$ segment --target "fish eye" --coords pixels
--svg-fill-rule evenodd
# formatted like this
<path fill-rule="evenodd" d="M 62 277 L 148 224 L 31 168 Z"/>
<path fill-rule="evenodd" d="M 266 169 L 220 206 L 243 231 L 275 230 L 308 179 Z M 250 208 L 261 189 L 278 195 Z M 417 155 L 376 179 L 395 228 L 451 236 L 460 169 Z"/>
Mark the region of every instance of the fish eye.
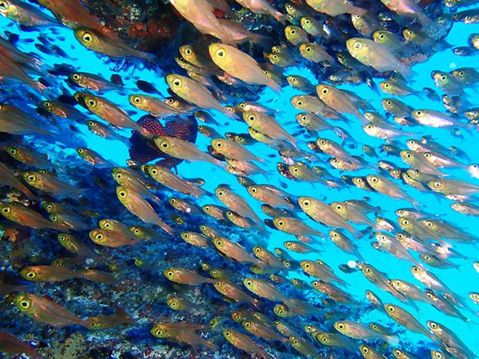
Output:
<path fill-rule="evenodd" d="M 80 75 L 78 74 L 73 74 L 72 77 L 74 80 L 79 80 L 80 79 Z"/>
<path fill-rule="evenodd" d="M 248 121 L 253 121 L 257 118 L 256 117 L 255 115 L 250 115 L 248 119 L 250 120 Z"/>
<path fill-rule="evenodd" d="M 182 82 L 180 79 L 176 79 L 173 81 L 173 85 L 176 87 L 177 87 L 181 86 Z"/>
<path fill-rule="evenodd" d="M 224 331 L 224 336 L 229 337 L 231 336 L 231 331 Z"/>
<path fill-rule="evenodd" d="M 292 77 L 290 78 L 291 82 L 297 83 L 295 82 L 299 81 L 295 78 L 297 77 Z"/>
<path fill-rule="evenodd" d="M 307 120 L 307 116 L 306 115 L 302 115 L 301 118 L 304 122 L 305 121 Z"/>
<path fill-rule="evenodd" d="M 296 31 L 295 29 L 290 29 L 290 34 L 293 35 L 297 32 Z"/>
<path fill-rule="evenodd" d="M 223 144 L 221 141 L 217 141 L 215 144 L 215 147 L 220 148 L 224 145 Z"/>
<path fill-rule="evenodd" d="M 336 209 L 339 210 L 343 209 L 342 208 L 342 205 L 338 205 L 340 204 L 336 205 Z"/>
<path fill-rule="evenodd" d="M 387 305 L 387 310 L 392 313 L 396 310 L 395 309 L 393 306 L 389 305 L 388 307 Z"/>
<path fill-rule="evenodd" d="M 88 104 L 91 108 L 92 107 L 96 106 L 96 102 L 97 103 L 95 99 L 89 99 L 87 102 L 87 106 Z"/>
<path fill-rule="evenodd" d="M 165 274 L 169 277 L 171 277 L 175 274 L 174 273 L 173 271 L 169 271 Z"/>
<path fill-rule="evenodd" d="M 293 243 L 288 241 L 288 242 L 285 243 L 285 245 L 288 249 L 289 248 L 293 246 Z"/>
<path fill-rule="evenodd" d="M 361 346 L 361 351 L 366 354 L 370 351 L 369 350 L 366 346 Z"/>
<path fill-rule="evenodd" d="M 48 101 L 44 101 L 46 102 L 43 102 L 44 107 L 48 109 L 50 109 L 52 107 L 52 103 Z"/>
<path fill-rule="evenodd" d="M 311 267 L 310 263 L 306 263 L 305 262 L 304 267 L 308 269 L 309 268 Z"/>
<path fill-rule="evenodd" d="M 135 96 L 133 99 L 134 102 L 138 104 L 141 102 L 141 98 L 139 96 Z"/>
<path fill-rule="evenodd" d="M 440 78 L 441 81 L 446 81 L 447 78 L 446 75 L 441 75 Z"/>
<path fill-rule="evenodd" d="M 156 168 L 152 168 L 154 169 L 150 169 L 152 170 L 150 171 L 152 175 L 157 175 L 158 174 L 158 170 Z"/>
<path fill-rule="evenodd" d="M 326 88 L 324 88 L 321 90 L 322 94 L 326 94 L 330 91 Z"/>
<path fill-rule="evenodd" d="M 357 41 L 357 42 L 354 43 L 353 47 L 356 49 L 360 49 L 362 47 L 362 43 Z"/>
<path fill-rule="evenodd" d="M 32 174 L 33 175 L 29 175 L 27 178 L 28 181 L 32 182 L 36 180 L 36 176 Z"/>
<path fill-rule="evenodd" d="M 251 327 L 251 323 L 249 322 L 245 322 L 244 325 L 246 328 L 250 328 Z"/>
<path fill-rule="evenodd" d="M 15 155 L 17 152 L 18 151 L 14 148 L 9 148 L 9 150 L 8 150 L 11 155 Z"/>
<path fill-rule="evenodd" d="M 216 52 L 216 56 L 222 58 L 226 55 L 225 50 L 223 49 L 218 49 Z"/>
<path fill-rule="evenodd" d="M 82 40 L 87 43 L 91 43 L 93 40 L 93 35 L 90 33 L 89 32 L 85 32 L 82 36 Z"/>
<path fill-rule="evenodd" d="M 21 302 L 19 303 L 22 308 L 27 309 L 29 308 L 31 304 L 30 301 L 26 300 L 21 300 L 23 301 L 19 301 Z"/>
<path fill-rule="evenodd" d="M 298 345 L 299 343 L 298 338 L 297 340 L 296 338 L 292 340 L 292 344 L 294 345 Z"/>
<path fill-rule="evenodd" d="M 250 280 L 248 280 L 244 283 L 248 286 L 252 286 L 253 284 L 254 283 Z"/>
<path fill-rule="evenodd" d="M 298 105 L 296 106 L 302 106 L 303 102 L 302 100 L 297 100 L 296 104 Z"/>
<path fill-rule="evenodd" d="M 207 206 L 204 206 L 204 210 L 208 212 L 212 209 L 211 208 L 209 205 L 205 205 Z"/>
<path fill-rule="evenodd" d="M 336 326 L 340 329 L 344 329 L 345 325 L 342 323 L 340 323 Z"/>
<path fill-rule="evenodd" d="M 303 202 L 303 206 L 307 207 L 311 205 L 311 201 L 309 200 L 304 200 Z"/>
<path fill-rule="evenodd" d="M 308 45 L 305 49 L 306 52 L 311 52 L 312 48 L 309 46 Z"/>
<path fill-rule="evenodd" d="M 127 195 L 126 191 L 123 191 L 123 190 L 119 192 L 119 196 L 123 198 L 125 198 Z"/>
<path fill-rule="evenodd" d="M 415 266 L 414 268 L 413 266 L 413 271 L 415 272 L 419 272 L 419 268 Z"/>
<path fill-rule="evenodd" d="M 165 141 L 161 143 L 161 147 L 165 149 L 168 149 L 169 147 L 169 143 Z"/>
<path fill-rule="evenodd" d="M 377 183 L 378 182 L 378 178 L 376 177 L 372 177 L 371 180 L 373 183 Z"/>
<path fill-rule="evenodd" d="M 157 330 L 155 333 L 156 336 L 162 336 L 163 332 L 163 330 Z"/>
<path fill-rule="evenodd" d="M 389 100 L 388 99 L 385 103 L 388 105 L 391 105 L 393 103 Z"/>
<path fill-rule="evenodd" d="M 220 239 L 215 239 L 215 241 L 214 241 L 216 246 L 221 247 L 223 245 L 223 241 Z"/>
<path fill-rule="evenodd" d="M 100 233 L 99 233 L 95 235 L 95 239 L 98 240 L 102 240 L 104 237 L 104 235 Z"/>
<path fill-rule="evenodd" d="M 437 324 L 434 322 L 430 322 L 430 326 L 431 328 L 436 329 L 437 328 Z"/>
<path fill-rule="evenodd" d="M 54 222 L 56 222 L 58 220 L 58 216 L 57 215 L 53 215 L 49 218 Z"/>
<path fill-rule="evenodd" d="M 185 54 L 187 55 L 191 55 L 192 53 L 191 47 L 190 49 L 189 47 L 185 49 Z"/>
<path fill-rule="evenodd" d="M 371 268 L 367 267 L 365 268 L 365 272 L 370 273 L 372 272 Z"/>
<path fill-rule="evenodd" d="M 433 183 L 434 187 L 440 187 L 441 185 L 442 184 L 438 181 L 436 181 Z"/>
<path fill-rule="evenodd" d="M 285 224 L 286 223 L 282 220 L 281 220 L 277 222 L 278 226 L 283 227 Z"/>
<path fill-rule="evenodd" d="M 389 88 L 390 86 L 391 85 L 387 82 L 385 82 L 384 85 L 385 88 Z"/>
<path fill-rule="evenodd" d="M 35 278 L 36 274 L 37 273 L 30 271 L 32 272 L 28 272 L 26 275 L 27 277 L 32 279 Z"/>
<path fill-rule="evenodd" d="M 87 123 L 88 126 L 93 126 L 95 124 L 94 121 L 90 120 L 88 120 Z"/>
<path fill-rule="evenodd" d="M 251 187 L 251 192 L 253 193 L 257 193 L 257 188 L 255 187 Z"/>
<path fill-rule="evenodd" d="M 221 190 L 217 192 L 218 196 L 222 197 L 223 196 L 225 195 L 225 192 Z"/>

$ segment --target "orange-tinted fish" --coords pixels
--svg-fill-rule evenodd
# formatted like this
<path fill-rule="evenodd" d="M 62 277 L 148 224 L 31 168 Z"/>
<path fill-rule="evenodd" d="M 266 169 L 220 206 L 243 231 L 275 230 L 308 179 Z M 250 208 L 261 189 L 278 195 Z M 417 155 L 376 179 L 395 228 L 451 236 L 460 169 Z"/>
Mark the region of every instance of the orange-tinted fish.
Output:
<path fill-rule="evenodd" d="M 88 322 L 76 316 L 58 304 L 48 299 L 29 293 L 21 293 L 16 296 L 14 301 L 17 308 L 22 312 L 33 318 L 35 320 L 42 323 L 46 323 L 56 328 L 60 328 L 72 325 L 80 325 L 88 329 Z"/>

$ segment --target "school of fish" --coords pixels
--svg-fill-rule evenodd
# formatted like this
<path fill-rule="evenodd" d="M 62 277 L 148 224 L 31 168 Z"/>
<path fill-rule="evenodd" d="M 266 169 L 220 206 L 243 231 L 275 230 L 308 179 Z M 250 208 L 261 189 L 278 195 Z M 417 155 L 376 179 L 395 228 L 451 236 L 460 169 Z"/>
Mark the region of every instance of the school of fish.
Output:
<path fill-rule="evenodd" d="M 463 334 L 448 327 L 450 322 L 464 322 L 472 332 L 479 333 L 478 231 L 463 226 L 479 216 L 479 163 L 477 149 L 461 145 L 463 139 L 478 139 L 479 109 L 475 96 L 479 83 L 479 69 L 455 66 L 448 71 L 429 69 L 434 88 L 417 86 L 417 69 L 440 51 L 450 51 L 455 58 L 479 58 L 479 34 L 468 33 L 468 44 L 454 48 L 445 38 L 456 24 L 471 26 L 479 23 L 478 0 L 286 0 L 163 0 L 183 33 L 170 40 L 176 51 L 159 54 L 150 48 L 137 47 L 92 13 L 82 0 L 0 0 L 0 15 L 4 16 L 0 41 L 0 252 L 2 256 L 0 279 L 1 306 L 0 353 L 22 354 L 32 358 L 49 358 L 53 340 L 73 332 L 94 333 L 97 346 L 102 336 L 128 338 L 138 358 L 176 357 L 213 358 L 393 358 L 476 359 L 479 347 L 464 343 Z M 84 135 L 124 147 L 131 157 L 122 164 L 115 163 L 113 145 L 98 151 L 89 147 Z M 74 56 L 78 46 L 112 68 L 110 77 Z M 445 274 L 452 270 L 476 284 L 477 291 L 459 291 Z M 135 78 L 135 69 L 154 71 L 153 79 Z M 391 268 L 406 265 L 410 273 L 402 278 Z M 351 289 L 361 280 L 366 284 L 360 297 Z M 443 214 L 450 211 L 463 219 L 459 225 Z M 39 40 L 38 52 L 25 51 L 26 45 Z M 338 266 L 330 263 L 335 256 L 350 258 Z M 28 324 L 26 333 L 14 330 L 16 322 Z M 276 102 L 285 92 L 293 94 L 284 105 Z M 447 316 L 448 322 L 440 321 L 429 312 Z M 64 40 L 63 30 L 71 36 L 72 46 Z M 365 320 L 372 311 L 380 321 Z M 49 63 L 51 55 L 59 57 L 60 63 Z M 414 98 L 422 107 L 408 104 Z M 421 341 L 409 341 L 416 334 Z"/>

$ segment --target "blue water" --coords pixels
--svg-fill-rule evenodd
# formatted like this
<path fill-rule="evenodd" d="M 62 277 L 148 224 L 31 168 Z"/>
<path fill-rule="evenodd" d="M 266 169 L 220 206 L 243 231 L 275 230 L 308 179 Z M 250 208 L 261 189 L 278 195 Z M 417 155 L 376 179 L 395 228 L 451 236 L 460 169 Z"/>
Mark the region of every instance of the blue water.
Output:
<path fill-rule="evenodd" d="M 471 319 L 468 323 L 445 315 L 428 304 L 418 303 L 420 311 L 414 310 L 368 282 L 360 272 L 345 274 L 338 270 L 337 266 L 354 259 L 326 240 L 319 247 L 321 254 L 290 254 L 298 260 L 320 258 L 331 266 L 344 279 L 350 284 L 349 291 L 356 298 L 364 301 L 364 291 L 369 289 L 378 294 L 385 303 L 394 303 L 414 314 L 423 324 L 430 319 L 443 324 L 452 330 L 474 351 L 479 348 L 479 320 L 476 306 L 467 298 L 468 292 L 479 291 L 479 275 L 472 266 L 472 262 L 479 259 L 479 249 L 475 246 L 454 243 L 454 248 L 468 256 L 467 260 L 453 259 L 460 267 L 456 269 L 442 269 L 428 268 L 448 285 L 457 295 L 463 298 L 474 313 L 462 311 Z M 55 32 L 47 28 L 40 31 L 22 32 L 18 26 L 8 19 L 0 17 L 0 29 L 19 34 L 18 48 L 25 52 L 36 52 L 34 45 L 38 36 L 46 36 L 68 53 L 69 58 L 40 54 L 41 58 L 49 65 L 60 63 L 71 64 L 76 70 L 98 74 L 106 78 L 115 73 L 119 73 L 108 59 L 84 48 L 75 39 L 71 30 L 63 27 L 55 28 Z M 269 183 L 280 187 L 282 182 L 287 184 L 287 192 L 293 195 L 309 195 L 328 202 L 369 197 L 370 203 L 382 208 L 381 216 L 395 220 L 395 209 L 410 206 L 407 202 L 388 198 L 380 194 L 362 191 L 350 186 L 343 185 L 338 189 L 332 189 L 323 185 L 289 181 L 278 174 L 275 166 L 280 159 L 267 157 L 275 152 L 265 145 L 255 144 L 247 148 L 269 161 L 265 164 L 270 173 L 267 179 L 259 175 L 252 178 L 258 183 Z M 139 79 L 153 83 L 163 96 L 168 96 L 164 70 L 159 68 L 155 71 L 135 66 L 120 71 L 125 84 L 123 92 L 111 91 L 101 94 L 132 114 L 135 121 L 144 115 L 129 104 L 128 95 L 139 91 L 134 84 Z M 178 173 L 185 177 L 203 177 L 206 182 L 204 188 L 212 192 L 220 184 L 226 184 L 248 201 L 262 219 L 268 218 L 260 211 L 260 203 L 251 198 L 235 177 L 216 167 L 205 163 L 183 163 L 178 166 Z M 477 66 L 479 56 L 462 57 L 454 55 L 450 49 L 437 53 L 425 62 L 413 67 L 414 74 L 409 85 L 419 91 L 425 87 L 436 88 L 430 74 L 432 70 L 450 71 L 458 67 Z M 449 208 L 451 201 L 431 193 L 426 193 L 407 187 L 406 191 L 422 204 L 422 209 L 432 215 L 448 221 L 472 234 L 479 235 L 477 218 L 463 216 Z M 379 252 L 372 248 L 368 239 L 364 238 L 356 242 L 366 261 L 387 274 L 389 278 L 399 278 L 422 286 L 410 273 L 411 263 L 397 259 L 386 253 Z M 478 131 L 462 131 L 462 137 L 453 137 L 448 129 L 436 129 L 419 127 L 405 127 L 403 131 L 415 133 L 409 137 L 431 136 L 438 142 L 447 146 L 456 146 L 465 151 L 473 161 L 479 161 Z M 81 126 L 81 136 L 90 148 L 117 165 L 124 166 L 129 157 L 127 148 L 122 142 L 103 139 L 90 133 L 85 126 Z M 262 91 L 259 102 L 278 111 L 277 120 L 281 123 L 292 123 L 297 112 L 290 104 L 291 97 L 301 93 L 286 86 L 279 95 L 268 89 Z M 358 122 L 351 118 L 350 125 L 340 125 L 351 134 L 359 145 L 349 151 L 354 155 L 362 155 L 361 144 L 368 144 L 377 149 L 384 141 L 370 137 L 363 132 Z M 470 33 L 479 32 L 479 25 L 455 24 L 446 39 L 453 46 L 465 46 Z M 384 96 L 380 96 L 365 85 L 337 87 L 353 91 L 373 105 L 377 111 L 383 113 L 380 101 Z M 417 342 L 422 341 L 430 348 L 436 347 L 423 336 L 400 329 L 400 347 L 414 349 Z M 244 132 L 248 129 L 244 123 L 232 121 L 217 113 L 212 113 L 219 122 L 229 125 L 215 127 L 220 132 Z M 399 99 L 413 107 L 443 110 L 442 103 L 412 96 Z M 375 322 L 401 329 L 383 313 L 373 310 L 363 314 L 360 319 L 363 323 Z M 269 230 L 268 248 L 283 247 L 283 242 L 295 238 L 277 231 Z M 306 77 L 315 85 L 319 80 L 305 67 L 293 67 L 286 70 L 285 74 L 298 74 Z M 478 184 L 466 171 L 462 170 L 446 170 L 454 177 Z M 197 146 L 205 151 L 210 139 L 199 134 Z M 466 92 L 472 105 L 478 105 L 476 91 L 469 88 Z M 301 214 L 301 218 L 309 225 L 323 231 L 328 230 Z M 339 138 L 331 131 L 325 131 L 319 135 L 340 142 Z M 401 167 L 406 167 L 399 158 L 381 156 L 381 158 L 395 163 Z M 289 273 L 290 278 L 294 277 L 309 281 L 300 271 Z M 375 173 L 373 169 L 359 171 L 353 175 L 364 175 Z M 205 197 L 199 201 L 200 205 L 214 202 L 212 198 Z M 297 126 L 289 125 L 290 132 L 297 132 Z M 68 153 L 75 154 L 74 149 L 64 149 Z M 339 172 L 331 169 L 332 173 L 340 176 Z M 404 142 L 407 137 L 400 137 L 399 141 Z M 71 94 L 78 89 L 70 87 Z M 313 292 L 309 298 L 318 298 Z M 119 131 L 127 136 L 129 131 Z M 383 79 L 374 79 L 378 83 Z M 305 141 L 311 140 L 300 136 Z M 65 80 L 65 88 L 69 86 Z"/>

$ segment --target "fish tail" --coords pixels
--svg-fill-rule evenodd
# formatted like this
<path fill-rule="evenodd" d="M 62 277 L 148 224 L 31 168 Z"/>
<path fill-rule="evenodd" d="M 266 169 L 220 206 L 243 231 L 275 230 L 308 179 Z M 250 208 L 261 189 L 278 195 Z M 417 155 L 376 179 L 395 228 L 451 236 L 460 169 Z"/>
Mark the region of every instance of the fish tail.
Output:
<path fill-rule="evenodd" d="M 147 129 L 140 126 L 134 129 L 137 131 L 145 137 L 149 139 L 152 139 L 154 137 L 152 133 L 148 130 Z"/>
<path fill-rule="evenodd" d="M 362 8 L 353 6 L 351 10 L 352 15 L 363 16 L 367 13 L 367 10 Z"/>
<path fill-rule="evenodd" d="M 218 346 L 214 343 L 210 341 L 206 340 L 203 343 L 206 347 L 212 350 L 217 351 L 218 351 Z"/>
<path fill-rule="evenodd" d="M 175 232 L 173 228 L 164 222 L 162 220 L 158 219 L 155 224 L 159 226 L 161 228 L 171 236 L 175 236 Z"/>
<path fill-rule="evenodd" d="M 287 17 L 285 15 L 278 11 L 275 11 L 273 15 L 274 18 L 283 25 L 285 25 Z"/>
<path fill-rule="evenodd" d="M 267 83 L 267 86 L 271 88 L 277 93 L 281 93 L 281 86 L 274 81 L 270 79 Z"/>
<path fill-rule="evenodd" d="M 256 44 L 260 45 L 265 48 L 270 48 L 272 44 L 272 40 L 270 37 L 263 35 L 257 34 L 253 34 L 251 37 L 251 41 Z"/>

